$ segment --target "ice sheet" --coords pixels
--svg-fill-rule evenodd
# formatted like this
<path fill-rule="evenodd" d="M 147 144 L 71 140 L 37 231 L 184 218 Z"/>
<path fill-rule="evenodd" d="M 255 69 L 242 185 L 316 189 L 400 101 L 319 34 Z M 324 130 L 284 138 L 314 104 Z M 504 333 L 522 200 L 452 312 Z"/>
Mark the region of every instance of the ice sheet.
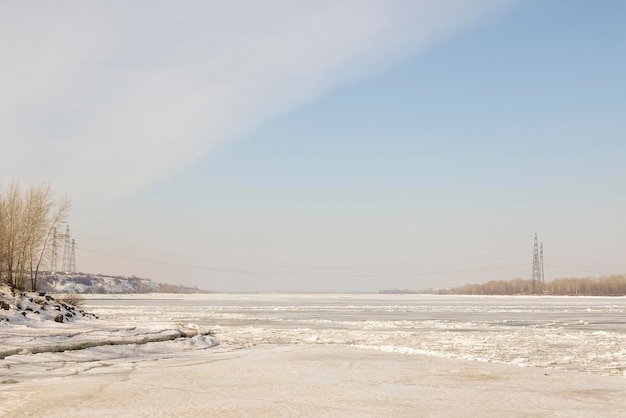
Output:
<path fill-rule="evenodd" d="M 525 366 L 568 369 L 603 374 L 624 375 L 626 368 L 626 298 L 425 296 L 421 295 L 218 295 L 154 296 L 142 299 L 131 296 L 108 298 L 94 297 L 90 302 L 93 310 L 105 318 L 126 317 L 135 320 L 157 321 L 165 318 L 174 322 L 189 322 L 211 328 L 222 344 L 245 347 L 261 344 L 314 344 L 350 346 L 409 354 L 419 354 Z"/>
<path fill-rule="evenodd" d="M 625 298 L 450 297 L 383 295 L 155 295 L 145 296 L 88 296 L 86 308 L 101 317 L 60 324 L 48 320 L 0 324 L 0 383 L 0 411 L 8 416 L 372 416 L 622 416 L 626 408 Z"/>

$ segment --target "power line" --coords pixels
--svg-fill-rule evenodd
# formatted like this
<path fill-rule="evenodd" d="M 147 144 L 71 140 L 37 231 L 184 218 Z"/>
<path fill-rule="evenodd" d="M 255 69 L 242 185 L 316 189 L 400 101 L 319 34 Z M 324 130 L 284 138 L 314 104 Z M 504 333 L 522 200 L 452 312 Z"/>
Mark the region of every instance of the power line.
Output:
<path fill-rule="evenodd" d="M 474 268 L 454 269 L 446 270 L 416 271 L 400 273 L 382 273 L 360 272 L 341 273 L 336 271 L 321 272 L 283 271 L 261 271 L 258 269 L 253 270 L 237 268 L 227 268 L 197 264 L 192 264 L 166 261 L 143 257 L 134 257 L 80 247 L 81 251 L 122 259 L 145 262 L 153 264 L 165 265 L 206 271 L 244 274 L 252 276 L 283 276 L 318 277 L 322 276 L 339 277 L 409 277 L 442 274 L 461 273 L 502 269 L 527 266 L 527 263 L 523 263 L 494 266 L 482 266 Z"/>
<path fill-rule="evenodd" d="M 595 270 L 593 270 L 582 268 L 573 267 L 570 265 L 567 266 L 558 264 L 551 263 L 548 265 L 564 269 L 578 271 L 588 273 L 601 275 L 605 275 L 606 273 L 607 272 L 602 272 Z"/>

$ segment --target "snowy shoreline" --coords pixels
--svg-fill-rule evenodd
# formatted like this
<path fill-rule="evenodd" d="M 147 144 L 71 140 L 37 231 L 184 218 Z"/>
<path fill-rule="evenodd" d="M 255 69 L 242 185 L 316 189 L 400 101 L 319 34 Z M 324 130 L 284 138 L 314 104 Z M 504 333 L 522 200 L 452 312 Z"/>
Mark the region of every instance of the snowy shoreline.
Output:
<path fill-rule="evenodd" d="M 118 358 L 122 359 L 149 353 L 155 358 L 179 351 L 208 348 L 218 345 L 216 339 L 210 335 L 210 330 L 191 324 L 175 324 L 168 321 L 158 322 L 101 320 L 95 315 L 43 292 L 18 292 L 14 294 L 4 285 L 0 293 L 0 301 L 2 305 L 0 312 L 0 384 L 7 385 L 46 377 L 46 370 L 59 368 L 50 364 L 64 364 L 77 356 L 81 357 L 81 363 L 85 364 Z"/>

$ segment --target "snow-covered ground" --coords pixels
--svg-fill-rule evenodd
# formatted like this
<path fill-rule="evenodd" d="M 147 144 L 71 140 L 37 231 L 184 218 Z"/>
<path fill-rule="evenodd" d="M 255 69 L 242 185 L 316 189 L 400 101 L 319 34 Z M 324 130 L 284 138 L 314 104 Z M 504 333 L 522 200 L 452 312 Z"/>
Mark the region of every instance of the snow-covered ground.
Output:
<path fill-rule="evenodd" d="M 0 322 L 0 415 L 23 416 L 310 416 L 624 416 L 626 400 L 626 298 L 504 297 L 420 296 L 414 295 L 257 295 L 207 294 L 201 295 L 88 295 L 84 308 L 101 319 L 81 318 L 69 323 L 41 321 Z"/>

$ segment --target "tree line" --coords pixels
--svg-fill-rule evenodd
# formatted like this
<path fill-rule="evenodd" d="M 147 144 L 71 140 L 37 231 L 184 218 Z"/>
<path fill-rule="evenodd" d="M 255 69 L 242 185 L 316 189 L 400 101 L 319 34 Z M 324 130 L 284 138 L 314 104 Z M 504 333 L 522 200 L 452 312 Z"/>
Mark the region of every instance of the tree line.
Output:
<path fill-rule="evenodd" d="M 611 275 L 592 278 L 563 278 L 555 279 L 544 284 L 539 294 L 571 296 L 622 296 L 626 295 L 626 275 Z M 533 293 L 532 281 L 527 279 L 522 279 L 521 278 L 506 281 L 502 280 L 495 280 L 480 284 L 470 284 L 439 291 L 440 294 L 479 295 L 520 295 Z"/>
<path fill-rule="evenodd" d="M 17 182 L 13 182 L 7 187 L 3 187 L 0 183 L 0 283 L 5 283 L 15 290 L 37 290 L 39 272 L 51 258 L 54 241 L 61 238 L 55 234 L 56 227 L 65 222 L 70 205 L 69 199 L 65 198 L 56 200 L 49 183 L 38 186 L 33 185 L 25 189 Z"/>

